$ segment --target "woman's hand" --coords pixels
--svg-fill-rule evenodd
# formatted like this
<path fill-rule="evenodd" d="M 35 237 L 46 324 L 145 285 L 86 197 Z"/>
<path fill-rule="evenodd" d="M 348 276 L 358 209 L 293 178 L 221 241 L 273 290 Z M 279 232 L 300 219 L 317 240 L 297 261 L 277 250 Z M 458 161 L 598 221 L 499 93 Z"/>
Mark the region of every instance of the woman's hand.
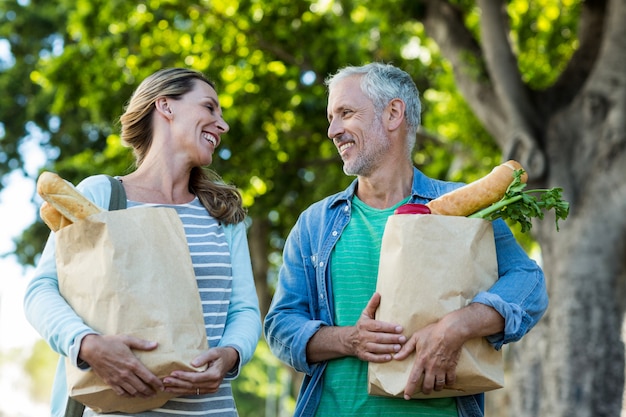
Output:
<path fill-rule="evenodd" d="M 197 372 L 181 371 L 174 371 L 168 377 L 164 378 L 165 391 L 179 395 L 196 395 L 212 393 L 216 392 L 228 372 L 235 368 L 239 361 L 239 354 L 234 348 L 228 347 L 216 347 L 204 352 L 192 361 L 191 366 L 199 368 L 207 364 L 207 370 Z"/>
<path fill-rule="evenodd" d="M 109 336 L 90 334 L 83 338 L 78 358 L 89 364 L 94 373 L 113 389 L 118 395 L 126 397 L 140 397 L 147 398 L 155 396 L 157 392 L 163 391 L 164 387 L 162 381 L 146 368 L 133 353 L 132 350 L 150 351 L 157 347 L 157 343 L 125 335 L 117 335 Z"/>

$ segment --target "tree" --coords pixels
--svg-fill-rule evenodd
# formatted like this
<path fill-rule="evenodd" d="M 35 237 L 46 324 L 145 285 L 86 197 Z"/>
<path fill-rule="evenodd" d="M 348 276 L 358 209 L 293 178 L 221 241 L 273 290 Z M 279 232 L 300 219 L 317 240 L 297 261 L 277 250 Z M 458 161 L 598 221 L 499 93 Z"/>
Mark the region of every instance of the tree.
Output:
<path fill-rule="evenodd" d="M 213 168 L 242 189 L 252 222 L 249 238 L 262 305 L 267 305 L 282 243 L 299 212 L 313 201 L 343 188 L 350 179 L 343 175 L 332 144 L 326 138 L 324 77 L 342 66 L 376 60 L 393 62 L 413 74 L 424 98 L 424 128 L 414 158 L 418 166 L 432 176 L 470 180 L 490 169 L 501 155 L 518 159 L 528 170 L 534 187 L 562 186 L 573 210 L 558 234 L 549 220 L 534 224 L 532 232 L 541 247 L 551 298 L 549 313 L 522 342 L 511 347 L 515 371 L 510 416 L 619 415 L 624 386 L 624 347 L 620 338 L 624 276 L 624 223 L 625 189 L 620 180 L 624 173 L 625 51 L 623 24 L 626 6 L 622 0 L 555 1 L 379 0 L 320 2 L 278 0 L 264 1 L 158 1 L 136 4 L 119 0 L 0 2 L 0 38 L 8 39 L 16 64 L 0 67 L 0 85 L 5 93 L 0 102 L 4 135 L 0 142 L 0 176 L 23 166 L 19 145 L 32 132 L 42 131 L 42 146 L 51 154 L 51 168 L 74 182 L 96 172 L 123 173 L 130 163 L 129 155 L 119 147 L 115 122 L 132 90 L 148 74 L 163 66 L 184 65 L 205 71 L 216 80 L 225 116 L 232 126 Z M 40 222 L 26 232 L 17 249 L 24 263 L 33 262 L 46 230 Z"/>
<path fill-rule="evenodd" d="M 517 52 L 527 46 L 511 40 L 508 17 L 521 2 L 511 2 L 506 13 L 507 2 L 477 0 L 480 11 L 480 33 L 472 33 L 464 23 L 468 15 L 447 1 L 422 1 L 424 8 L 414 18 L 419 19 L 453 65 L 458 86 L 471 107 L 503 151 L 505 157 L 515 157 L 527 167 L 533 183 L 540 186 L 563 186 L 572 209 L 567 224 L 558 234 L 550 222 L 535 224 L 535 236 L 541 246 L 551 299 L 550 311 L 537 328 L 521 343 L 512 347 L 516 363 L 515 384 L 519 388 L 513 398 L 513 416 L 614 416 L 620 414 L 624 383 L 624 347 L 621 337 L 624 280 L 626 276 L 623 254 L 626 241 L 624 214 L 626 207 L 626 186 L 622 180 L 626 171 L 626 134 L 626 74 L 623 69 L 626 63 L 626 29 L 623 24 L 626 14 L 626 3 L 619 0 L 581 1 L 578 29 L 578 48 L 556 79 L 546 83 L 536 83 L 530 68 L 523 68 Z M 535 23 L 539 25 L 547 14 L 568 12 L 563 6 L 555 10 L 544 10 Z"/>

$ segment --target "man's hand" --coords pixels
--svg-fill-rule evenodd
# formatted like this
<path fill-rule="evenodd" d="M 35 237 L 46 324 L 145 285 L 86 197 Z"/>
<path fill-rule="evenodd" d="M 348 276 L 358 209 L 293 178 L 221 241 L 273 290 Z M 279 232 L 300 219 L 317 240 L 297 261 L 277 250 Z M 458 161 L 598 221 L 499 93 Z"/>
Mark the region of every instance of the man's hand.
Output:
<path fill-rule="evenodd" d="M 403 328 L 395 324 L 375 320 L 375 313 L 380 303 L 380 294 L 375 293 L 367 304 L 355 326 L 335 327 L 328 326 L 322 327 L 313 335 L 307 346 L 307 359 L 309 363 L 314 363 L 347 356 L 354 356 L 364 361 L 373 362 L 386 362 L 392 359 L 394 353 L 398 352 L 406 341 L 406 337 L 402 335 Z"/>
<path fill-rule="evenodd" d="M 472 303 L 464 308 L 451 312 L 438 321 L 414 333 L 398 353 L 394 355 L 394 359 L 402 360 L 408 357 L 412 352 L 416 353 L 413 367 L 406 385 L 404 393 L 405 399 L 410 399 L 413 393 L 419 390 L 425 394 L 430 394 L 433 390 L 440 391 L 446 386 L 452 386 L 456 380 L 456 369 L 463 345 L 467 341 L 474 338 L 496 334 L 504 330 L 504 319 L 496 310 L 489 306 L 478 303 Z"/>
<path fill-rule="evenodd" d="M 93 371 L 120 396 L 129 397 L 140 397 L 147 398 L 155 396 L 157 392 L 163 391 L 164 387 L 160 379 L 147 369 L 131 351 L 136 350 L 150 351 L 157 347 L 157 343 L 125 335 L 117 335 L 107 336 L 92 334 L 83 337 L 78 358 L 88 363 Z"/>
<path fill-rule="evenodd" d="M 381 297 L 379 293 L 375 293 L 371 298 L 356 324 L 356 331 L 353 336 L 352 342 L 353 348 L 353 355 L 364 361 L 371 362 L 386 362 L 393 359 L 393 354 L 400 351 L 403 345 L 406 341 L 406 337 L 402 335 L 403 328 L 395 324 L 375 320 L 375 313 L 380 304 Z"/>
<path fill-rule="evenodd" d="M 425 394 L 430 394 L 433 390 L 440 391 L 447 385 L 453 385 L 456 379 L 456 368 L 463 344 L 463 341 L 456 338 L 452 338 L 442 321 L 430 325 L 414 333 L 400 351 L 395 355 L 393 359 L 402 360 L 408 357 L 410 353 L 415 352 L 415 359 L 404 393 L 405 399 L 410 399 L 413 393 L 418 389 Z"/>

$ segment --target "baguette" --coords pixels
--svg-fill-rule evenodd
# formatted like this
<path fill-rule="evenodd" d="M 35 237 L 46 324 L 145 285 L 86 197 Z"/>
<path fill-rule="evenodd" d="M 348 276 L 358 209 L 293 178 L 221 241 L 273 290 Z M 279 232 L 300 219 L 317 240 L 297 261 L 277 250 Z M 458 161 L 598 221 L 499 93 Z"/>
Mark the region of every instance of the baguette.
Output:
<path fill-rule="evenodd" d="M 44 201 L 40 208 L 40 216 L 46 225 L 54 232 L 56 232 L 62 228 L 68 225 L 72 224 L 72 222 L 64 216 L 48 202 Z"/>
<path fill-rule="evenodd" d="M 443 195 L 431 201 L 426 204 L 433 214 L 461 216 L 468 216 L 500 200 L 504 195 L 508 187 L 514 179 L 513 173 L 518 170 L 523 170 L 522 165 L 512 159 L 497 166 L 487 175 L 477 180 Z M 525 171 L 520 180 L 525 183 L 527 180 L 527 175 Z"/>
<path fill-rule="evenodd" d="M 75 222 L 102 211 L 102 210 L 90 201 L 76 189 L 73 185 L 54 173 L 48 172 L 43 172 L 39 177 L 37 183 L 37 191 L 39 195 L 62 215 L 70 221 Z"/>

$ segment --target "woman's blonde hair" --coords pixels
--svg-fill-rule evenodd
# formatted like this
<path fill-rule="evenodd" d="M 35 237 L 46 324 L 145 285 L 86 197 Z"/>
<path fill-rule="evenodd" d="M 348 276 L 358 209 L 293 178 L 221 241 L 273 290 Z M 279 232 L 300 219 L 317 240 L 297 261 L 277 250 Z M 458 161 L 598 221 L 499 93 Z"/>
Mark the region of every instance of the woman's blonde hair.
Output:
<path fill-rule="evenodd" d="M 140 166 L 151 147 L 153 135 L 153 125 L 152 118 L 156 102 L 159 97 L 166 97 L 177 98 L 185 94 L 193 89 L 195 81 L 199 80 L 208 84 L 215 89 L 215 85 L 201 73 L 193 70 L 182 68 L 168 68 L 156 72 L 142 81 L 129 100 L 124 113 L 120 118 L 122 140 L 133 148 L 136 166 Z M 236 187 L 224 183 L 218 174 L 206 167 L 194 167 L 191 172 L 189 183 L 189 191 L 196 195 L 202 204 L 213 217 L 225 224 L 235 224 L 244 220 L 246 212 L 242 205 L 242 198 Z"/>

